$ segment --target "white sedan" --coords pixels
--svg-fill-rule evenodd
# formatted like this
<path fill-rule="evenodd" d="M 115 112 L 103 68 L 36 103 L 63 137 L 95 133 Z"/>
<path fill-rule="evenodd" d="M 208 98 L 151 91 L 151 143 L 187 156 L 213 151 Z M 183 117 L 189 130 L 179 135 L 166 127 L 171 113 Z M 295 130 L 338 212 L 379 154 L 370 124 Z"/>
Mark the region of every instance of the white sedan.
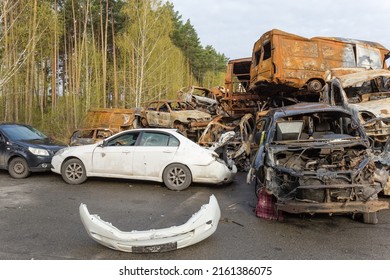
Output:
<path fill-rule="evenodd" d="M 72 184 L 81 184 L 89 177 L 95 176 L 100 177 L 122 178 L 163 182 L 170 190 L 182 190 L 186 188 L 193 182 L 219 184 L 231 182 L 238 170 L 234 164 L 227 165 L 215 152 L 199 146 L 173 129 L 144 129 L 124 131 L 95 144 L 65 148 L 56 153 L 52 160 L 52 171 L 61 175 L 65 182 Z"/>

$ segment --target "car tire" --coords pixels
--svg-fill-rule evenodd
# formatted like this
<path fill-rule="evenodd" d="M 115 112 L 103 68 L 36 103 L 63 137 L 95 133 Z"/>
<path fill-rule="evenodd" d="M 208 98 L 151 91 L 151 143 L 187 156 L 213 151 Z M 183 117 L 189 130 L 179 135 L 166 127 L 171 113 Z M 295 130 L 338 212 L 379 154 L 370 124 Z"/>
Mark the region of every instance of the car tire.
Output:
<path fill-rule="evenodd" d="M 74 158 L 67 160 L 62 166 L 61 170 L 61 174 L 63 179 L 66 183 L 74 185 L 81 184 L 86 181 L 87 178 L 84 164 L 78 159 Z"/>
<path fill-rule="evenodd" d="M 371 212 L 369 213 L 363 213 L 363 223 L 370 224 L 376 224 L 378 223 L 377 212 Z"/>
<path fill-rule="evenodd" d="M 168 189 L 176 191 L 180 191 L 185 189 L 189 187 L 192 182 L 192 176 L 190 171 L 189 168 L 182 164 L 177 163 L 173 163 L 166 167 L 163 173 L 163 181 L 165 185 Z"/>
<path fill-rule="evenodd" d="M 30 171 L 26 160 L 24 158 L 20 157 L 14 157 L 10 162 L 8 167 L 8 171 L 11 177 L 18 179 L 20 179 L 28 177 L 30 175 Z"/>

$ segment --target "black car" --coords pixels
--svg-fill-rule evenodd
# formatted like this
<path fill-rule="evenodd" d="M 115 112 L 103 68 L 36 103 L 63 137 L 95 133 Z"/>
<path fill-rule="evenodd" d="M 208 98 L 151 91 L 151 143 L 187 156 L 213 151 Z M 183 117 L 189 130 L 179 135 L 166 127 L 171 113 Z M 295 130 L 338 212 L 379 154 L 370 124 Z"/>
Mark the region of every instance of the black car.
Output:
<path fill-rule="evenodd" d="M 0 124 L 0 169 L 8 170 L 9 174 L 14 178 L 26 178 L 32 172 L 51 171 L 51 160 L 54 154 L 59 150 L 65 147 L 64 145 L 54 142 L 41 132 L 31 126 L 11 123 Z"/>

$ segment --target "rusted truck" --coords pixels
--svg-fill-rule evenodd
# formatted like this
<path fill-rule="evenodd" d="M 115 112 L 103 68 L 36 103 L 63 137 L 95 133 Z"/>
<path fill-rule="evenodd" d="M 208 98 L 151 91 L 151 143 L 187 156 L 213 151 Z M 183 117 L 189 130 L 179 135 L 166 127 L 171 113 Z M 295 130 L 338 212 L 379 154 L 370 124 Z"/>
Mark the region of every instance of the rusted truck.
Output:
<path fill-rule="evenodd" d="M 263 90 L 269 93 L 294 90 L 303 88 L 310 92 L 318 93 L 325 84 L 326 76 L 326 71 L 335 68 L 363 68 L 382 69 L 387 67 L 385 61 L 389 56 L 389 50 L 380 44 L 375 42 L 335 37 L 319 37 L 307 38 L 285 32 L 277 29 L 273 29 L 263 34 L 258 41 L 255 42 L 252 55 L 252 63 L 250 73 L 250 89 L 254 92 L 260 92 Z"/>

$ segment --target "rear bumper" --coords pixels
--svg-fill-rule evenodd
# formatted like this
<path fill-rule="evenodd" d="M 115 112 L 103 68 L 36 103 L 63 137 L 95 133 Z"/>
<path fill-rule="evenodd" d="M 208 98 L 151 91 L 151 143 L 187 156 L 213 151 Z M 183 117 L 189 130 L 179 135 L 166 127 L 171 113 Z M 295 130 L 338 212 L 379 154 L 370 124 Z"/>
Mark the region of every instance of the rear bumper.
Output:
<path fill-rule="evenodd" d="M 207 167 L 207 169 L 202 166 L 193 166 L 191 169 L 193 173 L 193 182 L 201 183 L 220 184 L 229 183 L 233 181 L 237 172 L 237 168 L 234 164 L 230 169 L 226 164 L 216 161 Z"/>

